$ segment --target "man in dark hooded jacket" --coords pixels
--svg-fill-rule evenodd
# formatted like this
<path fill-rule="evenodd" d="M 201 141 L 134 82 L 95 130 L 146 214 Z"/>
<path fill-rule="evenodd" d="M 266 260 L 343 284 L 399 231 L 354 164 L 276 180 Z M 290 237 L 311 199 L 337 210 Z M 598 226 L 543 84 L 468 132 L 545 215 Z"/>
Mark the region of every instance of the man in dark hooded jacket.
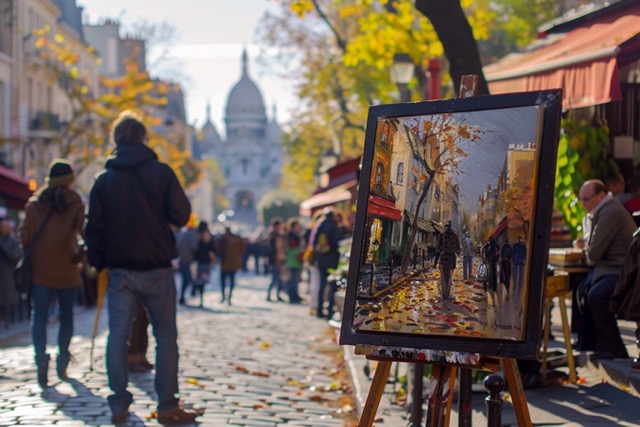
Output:
<path fill-rule="evenodd" d="M 137 300 L 143 305 L 149 315 L 156 341 L 156 370 L 155 388 L 158 398 L 157 414 L 159 422 L 193 422 L 198 414 L 194 411 L 182 409 L 178 399 L 178 358 L 176 312 L 176 290 L 171 260 L 177 257 L 176 247 L 172 227 L 181 228 L 187 221 L 191 211 L 189 202 L 175 174 L 169 166 L 158 161 L 156 154 L 146 145 L 146 130 L 143 124 L 130 114 L 122 114 L 114 124 L 113 137 L 117 146 L 106 163 L 106 170 L 97 175 L 90 196 L 86 238 L 90 263 L 99 270 L 108 268 L 108 289 L 109 333 L 107 348 L 107 372 L 112 395 L 108 397 L 114 423 L 125 422 L 133 395 L 127 391 L 128 375 L 127 346 L 132 322 L 138 310 Z"/>

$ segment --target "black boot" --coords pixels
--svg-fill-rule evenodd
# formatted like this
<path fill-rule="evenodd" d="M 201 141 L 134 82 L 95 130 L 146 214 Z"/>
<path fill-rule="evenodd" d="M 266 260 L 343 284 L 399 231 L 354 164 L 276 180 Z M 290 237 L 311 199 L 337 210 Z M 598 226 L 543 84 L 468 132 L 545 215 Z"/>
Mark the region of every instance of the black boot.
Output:
<path fill-rule="evenodd" d="M 44 389 L 48 387 L 48 370 L 50 357 L 47 353 L 42 359 L 36 358 L 37 374 L 37 380 L 40 387 Z"/>
<path fill-rule="evenodd" d="M 69 378 L 67 374 L 67 369 L 71 356 L 70 354 L 65 356 L 59 355 L 56 360 L 56 372 L 59 378 L 64 381 L 67 381 Z"/>

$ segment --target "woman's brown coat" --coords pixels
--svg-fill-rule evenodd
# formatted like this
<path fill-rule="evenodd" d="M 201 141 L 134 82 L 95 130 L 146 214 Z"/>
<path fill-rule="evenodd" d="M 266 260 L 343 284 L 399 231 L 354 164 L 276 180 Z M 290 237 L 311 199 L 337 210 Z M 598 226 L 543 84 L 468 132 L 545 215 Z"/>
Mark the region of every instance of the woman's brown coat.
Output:
<path fill-rule="evenodd" d="M 83 230 L 85 215 L 85 207 L 78 194 L 71 190 L 65 188 L 64 196 L 67 207 L 66 211 L 53 213 L 35 244 L 30 257 L 32 283 L 46 286 L 57 289 L 65 289 L 80 286 L 82 282 L 80 274 L 78 248 L 78 240 Z M 26 217 L 19 230 L 23 250 L 30 244 L 40 225 L 52 208 L 39 202 L 37 196 L 30 199 L 26 208 Z"/>

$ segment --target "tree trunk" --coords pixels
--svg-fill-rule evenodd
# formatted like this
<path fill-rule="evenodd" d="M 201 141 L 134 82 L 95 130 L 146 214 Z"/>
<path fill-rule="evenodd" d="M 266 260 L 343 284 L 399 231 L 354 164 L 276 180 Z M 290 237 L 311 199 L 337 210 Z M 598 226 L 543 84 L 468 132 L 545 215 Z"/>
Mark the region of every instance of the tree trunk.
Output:
<path fill-rule="evenodd" d="M 488 86 L 484 76 L 478 48 L 470 26 L 459 1 L 415 0 L 415 7 L 430 20 L 443 46 L 445 54 L 449 62 L 449 71 L 455 87 L 455 94 L 459 93 L 462 75 L 478 75 L 478 95 L 489 94 Z"/>
<path fill-rule="evenodd" d="M 411 233 L 408 240 L 407 245 L 404 252 L 402 263 L 402 268 L 401 270 L 402 274 L 406 274 L 411 256 L 411 250 L 417 233 L 418 225 L 418 217 L 420 208 L 426 197 L 429 192 L 431 184 L 433 180 L 433 175 L 430 174 L 429 180 L 425 185 L 421 194 L 416 204 L 413 220 L 411 226 Z"/>

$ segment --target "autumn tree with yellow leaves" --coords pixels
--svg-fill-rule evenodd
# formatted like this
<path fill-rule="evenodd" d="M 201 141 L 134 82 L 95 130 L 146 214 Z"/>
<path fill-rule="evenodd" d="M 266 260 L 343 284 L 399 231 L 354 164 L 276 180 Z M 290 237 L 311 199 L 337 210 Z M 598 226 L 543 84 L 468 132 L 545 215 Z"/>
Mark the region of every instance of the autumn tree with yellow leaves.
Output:
<path fill-rule="evenodd" d="M 259 37 L 265 44 L 279 49 L 284 76 L 295 83 L 295 91 L 301 103 L 293 112 L 289 131 L 284 142 L 291 157 L 283 175 L 294 191 L 302 194 L 311 192 L 313 172 L 318 169 L 320 156 L 330 148 L 343 159 L 355 157 L 361 153 L 364 141 L 364 128 L 369 105 L 398 102 L 397 88 L 390 80 L 389 73 L 395 53 L 408 53 L 416 66 L 413 80 L 409 86 L 412 102 L 427 98 L 429 60 L 443 57 L 444 67 L 442 76 L 443 98 L 452 98 L 457 94 L 461 74 L 475 74 L 480 77 L 478 94 L 487 94 L 487 87 L 482 74 L 482 64 L 515 48 L 524 46 L 536 37 L 538 25 L 566 11 L 570 2 L 563 0 L 541 0 L 534 2 L 523 0 L 468 0 L 448 1 L 416 0 L 280 0 L 281 11 L 266 13 L 259 30 Z M 479 57 L 477 44 L 486 57 Z"/>
<path fill-rule="evenodd" d="M 189 157 L 188 141 L 178 144 L 171 140 L 171 133 L 165 135 L 160 131 L 166 127 L 159 113 L 167 103 L 167 94 L 171 88 L 167 83 L 151 79 L 148 73 L 139 69 L 133 58 L 127 61 L 125 74 L 116 78 L 101 77 L 97 86 L 86 72 L 80 70 L 78 49 L 88 49 L 90 53 L 92 48 L 72 46 L 59 34 L 50 35 L 50 29 L 46 27 L 33 32 L 36 37 L 35 45 L 46 66 L 60 85 L 67 100 L 70 111 L 58 135 L 53 141 L 59 144 L 60 156 L 73 158 L 80 163 L 79 168 L 85 167 L 96 159 L 102 159 L 113 149 L 113 145 L 109 143 L 111 123 L 122 111 L 129 110 L 138 115 L 148 130 L 148 143 L 162 161 L 170 165 L 183 185 L 188 187 L 197 183 L 201 176 L 201 166 Z"/>

